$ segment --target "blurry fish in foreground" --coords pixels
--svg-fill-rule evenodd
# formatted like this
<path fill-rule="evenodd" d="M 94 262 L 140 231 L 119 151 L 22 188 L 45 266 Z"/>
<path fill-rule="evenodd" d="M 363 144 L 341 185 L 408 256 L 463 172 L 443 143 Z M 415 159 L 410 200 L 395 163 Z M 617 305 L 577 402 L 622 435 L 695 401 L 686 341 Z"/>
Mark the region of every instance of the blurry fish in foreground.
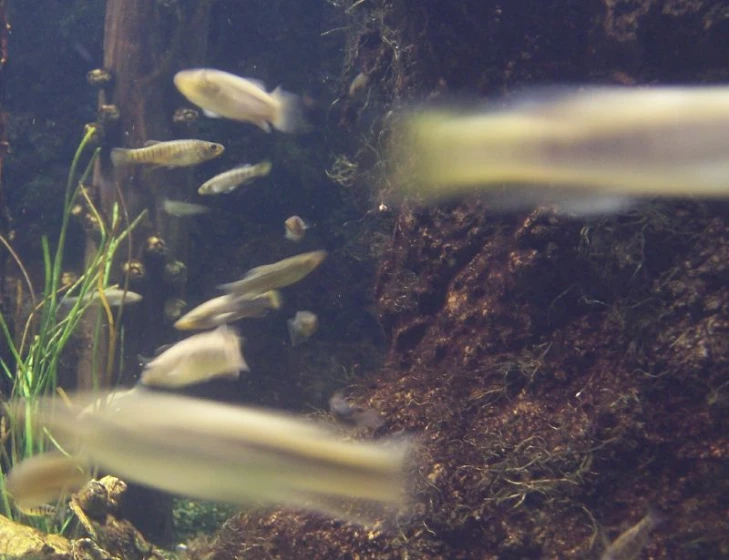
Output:
<path fill-rule="evenodd" d="M 137 164 L 154 164 L 160 166 L 171 167 L 192 166 L 220 156 L 224 151 L 224 146 L 216 143 L 193 139 L 185 139 L 169 141 L 147 141 L 144 147 L 135 149 L 115 148 L 111 149 L 111 160 L 115 167 Z"/>
<path fill-rule="evenodd" d="M 294 318 L 286 320 L 292 346 L 296 346 L 302 343 L 313 335 L 318 330 L 318 317 L 313 313 L 309 311 L 297 311 Z"/>
<path fill-rule="evenodd" d="M 309 227 L 301 217 L 294 215 L 285 220 L 285 235 L 286 239 L 299 243 L 304 238 L 306 231 Z"/>
<path fill-rule="evenodd" d="M 146 386 L 154 386 L 172 388 L 188 386 L 204 382 L 214 378 L 237 379 L 241 370 L 248 371 L 248 366 L 241 352 L 239 337 L 233 329 L 222 326 L 214 330 L 189 337 L 171 346 L 146 364 L 139 381 Z"/>
<path fill-rule="evenodd" d="M 358 427 L 363 427 L 374 430 L 378 429 L 384 425 L 384 420 L 373 408 L 363 408 L 351 405 L 341 392 L 337 392 L 329 399 L 329 409 L 331 414 L 342 421 L 354 424 Z"/>
<path fill-rule="evenodd" d="M 177 217 L 184 217 L 197 215 L 209 212 L 209 208 L 203 205 L 168 199 L 164 199 L 163 204 L 163 209 L 165 213 Z"/>
<path fill-rule="evenodd" d="M 84 486 L 91 478 L 89 472 L 79 460 L 62 454 L 58 452 L 47 452 L 27 459 L 16 465 L 8 475 L 5 484 L 5 489 L 13 498 L 16 508 L 22 513 L 29 515 L 46 515 L 55 513 L 55 508 L 47 504 L 59 499 L 66 493 L 75 492 Z"/>
<path fill-rule="evenodd" d="M 241 280 L 220 286 L 224 290 L 238 296 L 245 294 L 256 294 L 284 287 L 300 281 L 320 265 L 327 255 L 326 251 L 320 250 L 300 254 L 271 264 L 259 266 L 249 270 Z"/>
<path fill-rule="evenodd" d="M 592 87 L 569 91 L 562 90 L 518 97 L 503 108 L 478 112 L 426 110 L 406 115 L 392 136 L 392 182 L 401 193 L 414 193 L 429 201 L 475 192 L 489 193 L 489 201 L 497 208 L 516 209 L 553 201 L 565 210 L 586 214 L 620 209 L 635 197 L 677 197 L 728 198 L 729 191 L 729 87 Z"/>
<path fill-rule="evenodd" d="M 112 286 L 104 289 L 104 296 L 109 306 L 114 307 L 124 304 L 132 304 L 140 302 L 143 298 L 140 294 L 127 290 L 126 292 L 116 286 Z M 82 299 L 84 303 L 95 301 L 101 301 L 101 297 L 97 289 L 85 294 Z M 68 306 L 74 305 L 79 298 L 76 296 L 70 296 L 61 300 L 61 305 Z"/>
<path fill-rule="evenodd" d="M 245 318 L 256 318 L 265 316 L 270 310 L 279 309 L 282 303 L 281 295 L 278 291 L 272 290 L 261 294 L 245 295 L 238 297 L 228 294 L 211 299 L 199 305 L 180 318 L 174 325 L 177 330 L 189 330 L 213 328 L 221 325 L 226 324 Z"/>
<path fill-rule="evenodd" d="M 271 131 L 271 126 L 283 132 L 294 132 L 302 123 L 300 97 L 286 92 L 279 87 L 269 94 L 261 82 L 245 78 L 219 70 L 202 68 L 179 71 L 174 78 L 174 83 L 181 94 L 194 104 L 203 109 L 207 117 L 223 117 L 239 121 L 250 122 L 267 132 Z"/>
<path fill-rule="evenodd" d="M 601 560 L 633 560 L 637 559 L 648 542 L 649 536 L 652 531 L 662 520 L 660 516 L 654 510 L 650 509 L 644 518 L 621 534 L 608 548 L 601 557 Z"/>
<path fill-rule="evenodd" d="M 244 184 L 252 181 L 257 178 L 266 176 L 270 173 L 272 165 L 269 161 L 264 161 L 254 165 L 246 164 L 235 168 L 217 175 L 207 181 L 200 186 L 198 190 L 198 194 L 203 195 L 209 195 L 226 194 L 231 192 Z"/>
<path fill-rule="evenodd" d="M 117 400 L 94 393 L 70 395 L 73 406 L 71 410 L 50 398 L 39 398 L 36 418 L 62 445 L 79 450 L 79 458 L 125 480 L 200 499 L 239 504 L 301 508 L 345 520 L 368 524 L 404 505 L 406 497 L 404 465 L 411 445 L 407 439 L 381 442 L 343 441 L 326 425 L 282 413 L 151 391 L 141 390 Z M 7 407 L 12 416 L 22 416 L 26 409 L 24 403 L 11 404 Z M 77 412 L 98 401 L 111 403 L 81 416 Z"/>

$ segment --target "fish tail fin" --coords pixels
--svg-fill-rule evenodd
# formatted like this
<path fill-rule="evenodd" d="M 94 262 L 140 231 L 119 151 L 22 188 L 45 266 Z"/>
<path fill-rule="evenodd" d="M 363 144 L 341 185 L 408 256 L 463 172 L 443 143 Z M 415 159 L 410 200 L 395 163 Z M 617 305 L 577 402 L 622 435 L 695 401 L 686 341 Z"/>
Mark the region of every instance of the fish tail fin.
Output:
<path fill-rule="evenodd" d="M 288 133 L 292 133 L 302 128 L 304 124 L 303 107 L 299 96 L 286 92 L 279 86 L 270 94 L 274 99 L 280 103 L 280 108 L 276 113 L 271 123 L 277 130 Z"/>
<path fill-rule="evenodd" d="M 271 290 L 268 295 L 272 309 L 280 309 L 282 305 L 282 298 L 281 293 L 277 290 Z"/>
<path fill-rule="evenodd" d="M 130 157 L 130 150 L 123 148 L 113 148 L 111 151 L 111 160 L 114 167 L 120 167 L 129 164 L 131 160 Z"/>

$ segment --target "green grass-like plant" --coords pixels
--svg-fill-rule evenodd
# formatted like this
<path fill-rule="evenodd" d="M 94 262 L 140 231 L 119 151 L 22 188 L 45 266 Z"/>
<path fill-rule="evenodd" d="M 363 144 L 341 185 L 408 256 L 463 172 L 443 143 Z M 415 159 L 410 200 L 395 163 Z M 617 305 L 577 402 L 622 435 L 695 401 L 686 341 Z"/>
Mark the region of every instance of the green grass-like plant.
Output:
<path fill-rule="evenodd" d="M 3 472 L 0 476 L 0 513 L 11 519 L 19 517 L 5 488 L 5 473 L 24 459 L 46 451 L 50 447 L 58 447 L 47 433 L 41 431 L 34 421 L 33 408 L 39 398 L 54 393 L 57 388 L 57 373 L 61 356 L 90 307 L 100 302 L 108 330 L 103 329 L 103 317 L 100 313 L 92 334 L 93 362 L 97 367 L 103 336 L 108 333 L 106 369 L 112 371 L 117 335 L 115 325 L 120 323 L 121 306 L 115 319 L 103 292 L 109 285 L 111 269 L 114 256 L 120 245 L 143 218 L 146 212 L 124 227 L 118 204 L 114 205 L 109 223 L 105 223 L 83 187 L 91 172 L 101 149 L 94 148 L 96 128 L 89 125 L 77 149 L 69 171 L 64 200 L 62 223 L 54 253 L 46 236 L 42 240 L 45 283 L 41 299 L 36 299 L 30 278 L 18 256 L 4 237 L 0 239 L 18 264 L 33 303 L 32 310 L 15 337 L 5 317 L 0 313 L 0 328 L 9 349 L 8 361 L 0 357 L 0 367 L 12 384 L 12 399 L 21 399 L 25 404 L 25 413 L 16 424 L 4 418 L 0 427 L 0 454 Z M 97 220 L 100 230 L 95 252 L 87 258 L 84 272 L 69 286 L 61 286 L 61 277 L 67 233 L 73 207 L 81 198 Z M 63 515 L 52 518 L 29 517 L 23 521 L 46 531 L 63 532 L 68 524 Z M 92 149 L 94 150 L 78 179 L 81 160 Z"/>

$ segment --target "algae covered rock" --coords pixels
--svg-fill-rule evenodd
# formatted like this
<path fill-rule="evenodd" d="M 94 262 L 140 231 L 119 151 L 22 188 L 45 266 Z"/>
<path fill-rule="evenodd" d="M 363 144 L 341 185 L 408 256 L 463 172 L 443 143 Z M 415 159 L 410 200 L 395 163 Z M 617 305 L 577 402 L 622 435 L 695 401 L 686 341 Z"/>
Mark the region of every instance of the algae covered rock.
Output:
<path fill-rule="evenodd" d="M 45 534 L 38 530 L 12 521 L 0 515 L 0 558 L 7 559 L 19 558 L 38 560 L 73 560 L 72 545 L 67 539 L 59 535 Z"/>

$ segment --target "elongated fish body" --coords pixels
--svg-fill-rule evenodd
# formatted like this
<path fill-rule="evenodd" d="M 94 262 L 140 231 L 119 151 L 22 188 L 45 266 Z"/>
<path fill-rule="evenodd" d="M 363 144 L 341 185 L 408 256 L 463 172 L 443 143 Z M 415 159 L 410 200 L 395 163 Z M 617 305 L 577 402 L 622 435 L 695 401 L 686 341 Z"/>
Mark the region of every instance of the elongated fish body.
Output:
<path fill-rule="evenodd" d="M 221 288 L 234 295 L 239 296 L 246 294 L 257 294 L 287 286 L 300 281 L 320 265 L 327 255 L 326 251 L 321 250 L 300 254 L 268 265 L 264 265 L 251 269 L 241 280 L 220 286 Z"/>
<path fill-rule="evenodd" d="M 622 533 L 608 548 L 601 557 L 601 560 L 634 560 L 638 559 L 643 549 L 647 544 L 650 534 L 653 530 L 661 521 L 661 517 L 653 510 L 649 510 L 645 517 L 637 523 Z"/>
<path fill-rule="evenodd" d="M 234 330 L 221 326 L 215 330 L 191 336 L 175 344 L 147 363 L 140 379 L 141 385 L 174 388 L 188 386 L 204 382 L 214 378 L 237 379 L 241 370 L 248 371 L 248 367 L 241 352 L 239 338 Z"/>
<path fill-rule="evenodd" d="M 230 193 L 242 185 L 250 182 L 257 178 L 267 176 L 270 172 L 272 166 L 269 161 L 264 161 L 254 165 L 243 165 L 222 173 L 210 179 L 198 188 L 199 195 L 213 195 Z"/>
<path fill-rule="evenodd" d="M 140 302 L 143 298 L 140 294 L 128 290 L 126 291 L 115 286 L 104 289 L 104 295 L 107 302 L 111 307 L 117 307 L 123 304 L 132 304 Z M 101 297 L 97 289 L 87 293 L 82 298 L 84 303 L 100 301 Z M 75 296 L 70 296 L 65 298 L 61 302 L 62 305 L 69 306 L 73 305 L 79 298 Z"/>
<path fill-rule="evenodd" d="M 76 411 L 60 405 L 49 398 L 39 399 L 37 421 L 44 425 L 64 444 L 76 441 L 83 459 L 121 478 L 170 492 L 202 499 L 239 504 L 257 504 L 307 509 L 347 520 L 369 523 L 372 519 L 349 508 L 349 501 L 360 499 L 384 507 L 398 507 L 404 504 L 404 464 L 409 448 L 409 441 L 389 442 L 343 441 L 327 426 L 283 413 L 152 391 L 139 391 L 81 418 L 75 412 L 98 400 L 98 393 L 70 395 Z M 8 407 L 13 416 L 22 416 L 26 408 L 22 404 Z"/>
<path fill-rule="evenodd" d="M 267 94 L 264 84 L 216 69 L 191 69 L 178 72 L 173 79 L 179 92 L 191 102 L 204 110 L 208 117 L 221 117 L 254 124 L 266 132 L 270 132 L 271 126 L 283 132 L 294 132 L 302 122 L 299 98 L 278 88 Z"/>
<path fill-rule="evenodd" d="M 199 305 L 187 313 L 176 322 L 174 326 L 179 330 L 191 330 L 212 328 L 245 318 L 256 318 L 265 316 L 270 310 L 281 308 L 281 297 L 278 291 L 270 291 L 265 293 L 239 297 L 228 294 L 211 299 Z"/>
<path fill-rule="evenodd" d="M 291 345 L 296 346 L 300 344 L 312 336 L 318 329 L 318 317 L 313 313 L 309 311 L 298 311 L 293 318 L 288 320 L 287 325 L 290 337 Z"/>
<path fill-rule="evenodd" d="M 58 500 L 66 492 L 74 492 L 81 488 L 90 480 L 90 476 L 82 461 L 73 457 L 69 457 L 58 452 L 47 452 L 30 458 L 23 461 L 13 468 L 6 478 L 5 490 L 13 497 L 16 507 L 22 512 L 32 515 L 47 515 L 43 511 L 48 503 Z"/>
<path fill-rule="evenodd" d="M 491 192 L 519 205 L 519 186 L 527 185 L 538 191 L 550 186 L 565 195 L 613 195 L 619 197 L 689 197 L 726 198 L 729 194 L 729 87 L 698 86 L 645 88 L 611 87 L 588 88 L 556 95 L 523 97 L 501 109 L 476 113 L 425 110 L 406 116 L 393 138 L 393 181 L 402 191 L 418 193 L 427 201 L 472 192 Z M 512 184 L 510 189 L 493 189 Z M 533 201 L 525 196 L 526 205 Z"/>
<path fill-rule="evenodd" d="M 170 215 L 178 217 L 184 217 L 197 215 L 209 212 L 209 208 L 203 205 L 168 199 L 164 199 L 163 204 L 163 208 L 164 212 Z"/>
<path fill-rule="evenodd" d="M 133 149 L 113 148 L 111 152 L 112 163 L 116 167 L 135 164 L 151 164 L 169 167 L 177 167 L 192 166 L 220 156 L 224 151 L 224 146 L 216 143 L 193 139 L 162 141 L 164 142 L 149 141 L 145 147 Z"/>

